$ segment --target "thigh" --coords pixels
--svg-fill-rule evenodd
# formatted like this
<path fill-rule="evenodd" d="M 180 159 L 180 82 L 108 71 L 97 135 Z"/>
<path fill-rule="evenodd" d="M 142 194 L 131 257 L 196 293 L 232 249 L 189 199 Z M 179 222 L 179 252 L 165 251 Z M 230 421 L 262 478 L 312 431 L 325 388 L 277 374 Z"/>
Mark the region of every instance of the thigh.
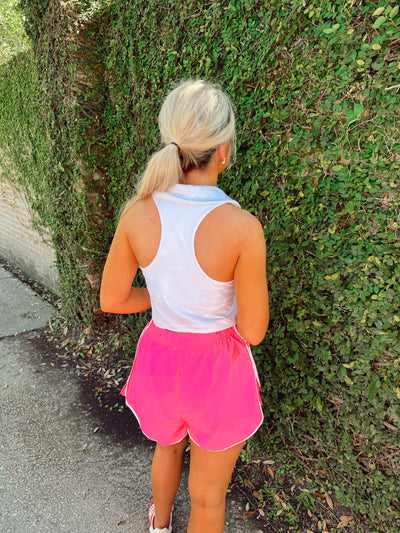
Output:
<path fill-rule="evenodd" d="M 181 440 L 181 441 L 174 444 L 165 446 L 157 442 L 156 447 L 154 453 L 154 457 L 166 457 L 164 458 L 175 456 L 182 456 L 184 452 L 188 442 L 188 435 Z"/>
<path fill-rule="evenodd" d="M 225 450 L 216 452 L 203 450 L 191 440 L 191 450 L 189 480 L 189 488 L 192 499 L 194 498 L 204 500 L 205 503 L 219 503 L 225 500 L 226 492 L 230 483 L 233 470 L 245 442 L 243 442 Z"/>

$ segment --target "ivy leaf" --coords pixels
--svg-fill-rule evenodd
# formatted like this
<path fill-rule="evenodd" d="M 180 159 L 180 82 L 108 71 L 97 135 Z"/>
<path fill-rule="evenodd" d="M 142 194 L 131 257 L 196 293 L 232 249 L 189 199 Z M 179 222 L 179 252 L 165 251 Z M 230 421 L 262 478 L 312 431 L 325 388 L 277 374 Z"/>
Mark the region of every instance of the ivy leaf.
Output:
<path fill-rule="evenodd" d="M 376 29 L 377 29 L 383 25 L 386 20 L 386 17 L 384 16 L 380 16 L 375 22 L 373 25 L 373 28 Z"/>
<path fill-rule="evenodd" d="M 385 6 L 381 7 L 378 7 L 374 12 L 372 15 L 373 17 L 377 17 L 377 16 L 381 15 L 381 13 L 385 10 Z"/>
<path fill-rule="evenodd" d="M 318 395 L 316 399 L 316 404 L 317 408 L 321 413 L 323 409 L 323 407 L 322 402 L 320 397 Z"/>
<path fill-rule="evenodd" d="M 351 385 L 353 384 L 353 382 L 347 374 L 344 376 L 344 380 L 346 384 Z"/>
<path fill-rule="evenodd" d="M 360 104 L 356 103 L 354 106 L 354 116 L 358 116 L 362 114 L 365 110 L 365 108 Z"/>

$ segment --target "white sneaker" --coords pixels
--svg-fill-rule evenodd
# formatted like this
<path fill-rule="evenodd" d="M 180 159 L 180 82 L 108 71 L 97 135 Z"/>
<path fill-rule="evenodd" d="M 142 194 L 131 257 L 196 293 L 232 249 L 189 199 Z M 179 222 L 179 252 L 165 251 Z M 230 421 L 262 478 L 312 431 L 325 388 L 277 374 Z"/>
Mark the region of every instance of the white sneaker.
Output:
<path fill-rule="evenodd" d="M 169 526 L 165 528 L 159 529 L 161 528 L 154 528 L 153 526 L 155 515 L 155 506 L 153 501 L 152 500 L 149 510 L 149 532 L 152 533 L 171 533 L 172 531 L 172 526 L 173 510 L 171 510 L 170 521 Z"/>

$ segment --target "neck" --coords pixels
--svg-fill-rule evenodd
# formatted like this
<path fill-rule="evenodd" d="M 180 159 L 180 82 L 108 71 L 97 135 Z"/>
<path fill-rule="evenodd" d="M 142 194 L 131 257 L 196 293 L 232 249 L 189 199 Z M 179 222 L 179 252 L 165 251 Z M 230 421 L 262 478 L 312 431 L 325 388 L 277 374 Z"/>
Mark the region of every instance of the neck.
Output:
<path fill-rule="evenodd" d="M 208 168 L 203 170 L 199 169 L 194 169 L 186 173 L 185 174 L 185 178 L 184 183 L 190 185 L 207 186 L 217 186 L 218 173 L 212 171 Z"/>

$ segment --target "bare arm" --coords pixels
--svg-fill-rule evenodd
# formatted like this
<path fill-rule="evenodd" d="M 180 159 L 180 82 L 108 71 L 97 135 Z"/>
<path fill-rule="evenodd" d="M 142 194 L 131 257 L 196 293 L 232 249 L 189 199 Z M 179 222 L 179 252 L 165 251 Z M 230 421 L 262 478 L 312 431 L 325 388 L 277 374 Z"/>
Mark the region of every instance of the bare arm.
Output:
<path fill-rule="evenodd" d="M 243 229 L 239 256 L 234 273 L 234 279 L 237 303 L 237 325 L 240 335 L 251 344 L 256 345 L 262 341 L 268 328 L 269 318 L 268 292 L 266 276 L 266 251 L 264 234 L 261 225 L 255 217 L 247 213 Z"/>
<path fill-rule="evenodd" d="M 127 217 L 124 217 L 120 222 L 115 233 L 103 272 L 102 282 L 100 292 L 100 302 L 101 308 L 104 312 L 125 314 L 138 312 L 151 308 L 150 297 L 147 288 L 138 288 L 132 287 L 132 283 L 136 274 L 138 266 L 138 262 L 129 243 L 126 231 Z"/>

